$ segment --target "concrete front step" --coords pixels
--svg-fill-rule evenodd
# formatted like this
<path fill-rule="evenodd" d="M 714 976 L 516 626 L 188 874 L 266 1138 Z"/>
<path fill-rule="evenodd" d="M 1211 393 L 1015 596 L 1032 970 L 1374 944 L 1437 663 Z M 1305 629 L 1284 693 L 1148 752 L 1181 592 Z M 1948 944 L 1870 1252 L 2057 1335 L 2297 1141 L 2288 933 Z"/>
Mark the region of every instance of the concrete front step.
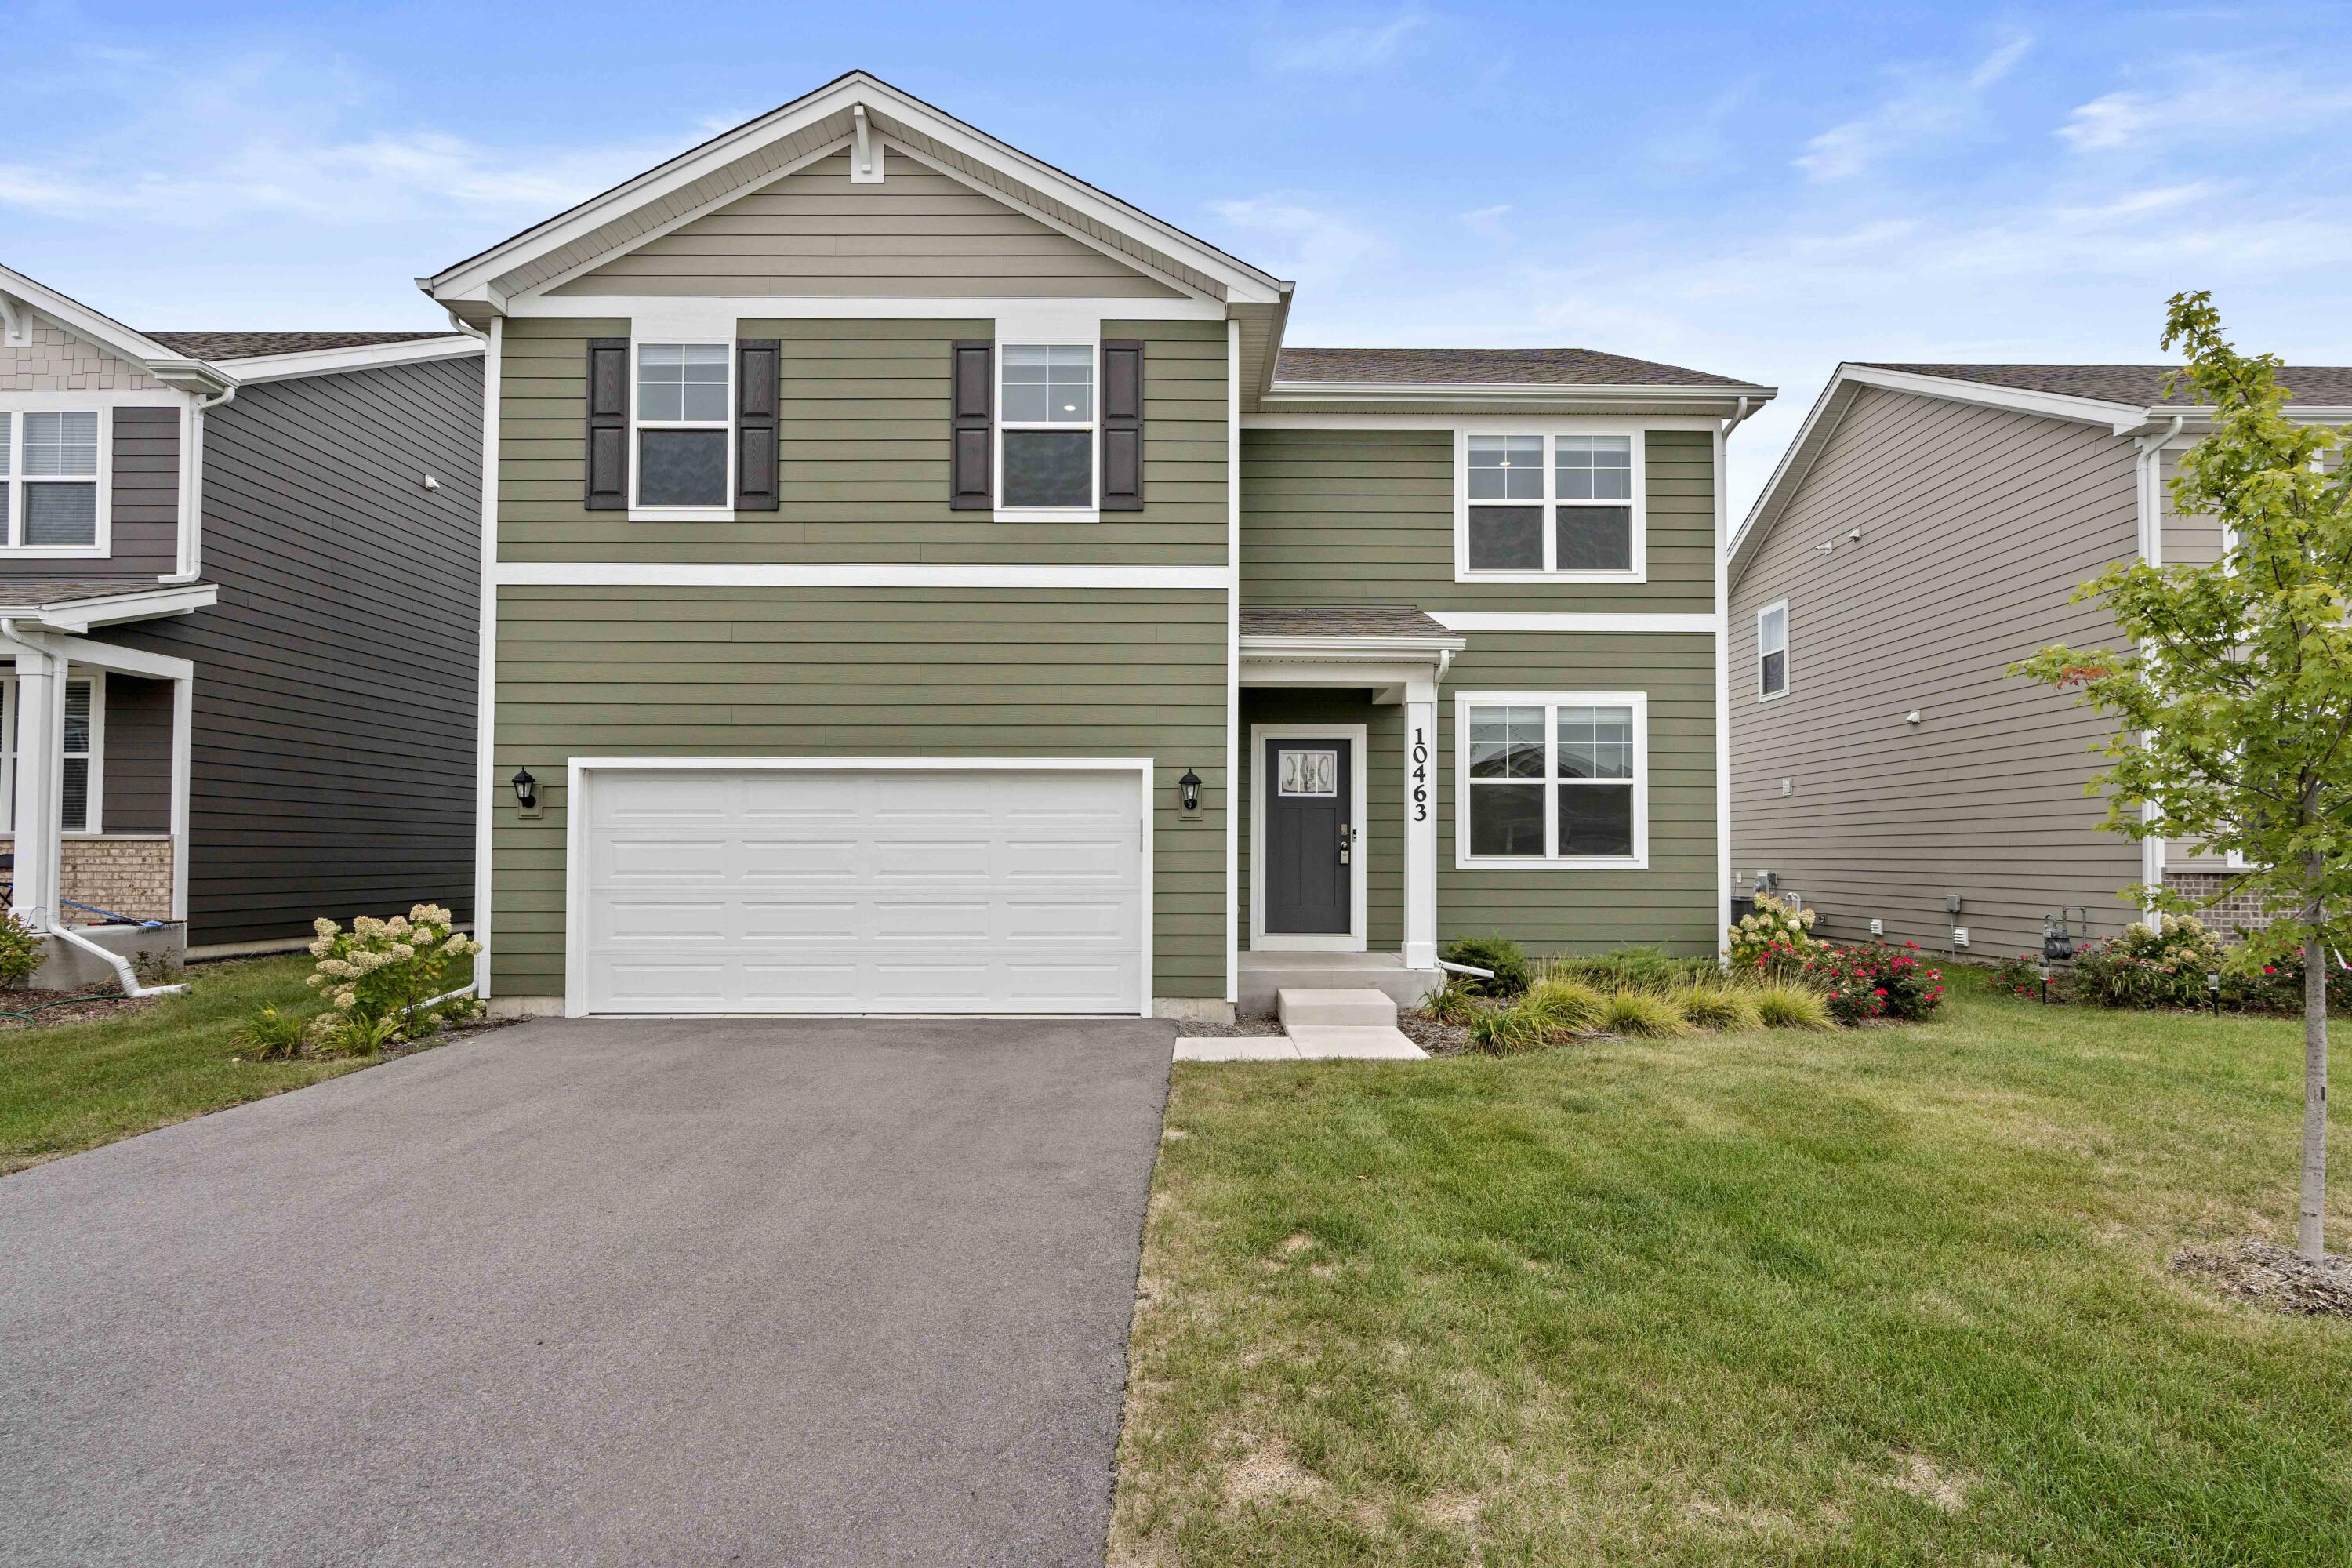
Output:
<path fill-rule="evenodd" d="M 1277 993 L 1276 1012 L 1286 1032 L 1294 1034 L 1299 1026 L 1384 1027 L 1393 1031 L 1399 1013 L 1396 1002 L 1384 993 L 1365 984 L 1347 988 L 1312 989 L 1284 987 Z"/>
<path fill-rule="evenodd" d="M 1380 990 L 1402 1008 L 1416 1007 L 1424 994 L 1441 985 L 1445 976 L 1438 969 L 1408 969 L 1394 952 L 1329 953 L 1244 951 L 1239 957 L 1237 1006 L 1243 1016 L 1265 1016 L 1276 1013 L 1281 989 L 1347 989 L 1369 986 Z"/>

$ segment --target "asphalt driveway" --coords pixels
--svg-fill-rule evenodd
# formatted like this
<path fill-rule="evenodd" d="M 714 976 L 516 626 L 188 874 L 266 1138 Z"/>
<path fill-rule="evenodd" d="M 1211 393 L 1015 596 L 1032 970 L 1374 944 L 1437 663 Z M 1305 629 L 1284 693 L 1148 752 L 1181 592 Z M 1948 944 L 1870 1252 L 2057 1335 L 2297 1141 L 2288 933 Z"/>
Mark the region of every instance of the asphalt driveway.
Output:
<path fill-rule="evenodd" d="M 1100 1563 L 1148 1177 L 1159 1136 L 1173 1026 L 1149 1022 L 547 1022 L 523 1025 L 0 1179 L 0 1563 Z"/>

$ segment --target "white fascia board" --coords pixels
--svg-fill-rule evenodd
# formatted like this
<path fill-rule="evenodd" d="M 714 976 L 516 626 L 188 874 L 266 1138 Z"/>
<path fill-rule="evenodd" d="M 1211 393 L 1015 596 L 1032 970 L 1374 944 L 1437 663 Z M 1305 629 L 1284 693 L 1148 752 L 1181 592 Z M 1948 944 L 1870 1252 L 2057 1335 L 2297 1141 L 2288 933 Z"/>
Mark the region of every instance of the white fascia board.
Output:
<path fill-rule="evenodd" d="M 1377 429 L 1462 430 L 1473 433 L 1590 433 L 1600 431 L 1683 430 L 1711 432 L 1720 428 L 1728 412 L 1657 414 L 1549 409 L 1528 411 L 1454 408 L 1410 413 L 1374 411 L 1345 413 L 1253 413 L 1241 416 L 1244 430 L 1372 430 Z"/>
<path fill-rule="evenodd" d="M 1868 385 L 1962 403 L 2112 426 L 2120 419 L 2138 419 L 2143 412 L 2132 405 L 2063 395 L 1849 363 L 1839 366 L 1838 378 Z"/>
<path fill-rule="evenodd" d="M 1039 320 L 1056 317 L 1097 327 L 1104 319 L 1215 321 L 1225 319 L 1223 304 L 1191 297 L 1179 299 L 929 296 L 834 297 L 578 295 L 552 297 L 527 293 L 511 299 L 504 313 L 514 319 L 662 319 L 697 315 L 730 321 L 744 317 L 804 320 Z"/>
<path fill-rule="evenodd" d="M 1465 633 L 1619 633 L 1713 635 L 1719 629 L 1718 618 L 1709 614 L 1582 612 L 1488 612 L 1430 610 L 1429 615 L 1450 630 Z"/>
<path fill-rule="evenodd" d="M 602 226 L 622 213 L 657 200 L 742 157 L 754 147 L 785 137 L 858 104 L 885 112 L 929 138 L 1049 194 L 1056 201 L 1162 250 L 1226 284 L 1233 299 L 1271 301 L 1280 297 L 1279 280 L 971 128 L 859 70 L 736 128 L 419 283 L 436 300 L 479 297 L 473 290 Z"/>
<path fill-rule="evenodd" d="M 1326 382 L 1306 383 L 1275 381 L 1261 397 L 1261 405 L 1273 413 L 1284 400 L 1314 401 L 1349 399 L 1378 401 L 1403 399 L 1464 402 L 1679 402 L 1735 403 L 1743 397 L 1757 405 L 1777 396 L 1777 388 L 1740 384 L 1716 385 L 1588 385 L 1441 383 Z"/>
<path fill-rule="evenodd" d="M 96 626 L 185 614 L 214 605 L 218 598 L 218 587 L 211 584 L 195 584 L 50 605 L 11 608 L 0 605 L 0 615 L 29 618 L 43 627 L 82 634 Z"/>
<path fill-rule="evenodd" d="M 0 266 L 0 291 L 56 321 L 61 328 L 142 365 L 158 379 L 177 390 L 220 391 L 236 384 L 238 377 L 205 362 L 191 359 L 65 295 L 5 266 Z"/>
<path fill-rule="evenodd" d="M 52 639 L 53 645 L 76 664 L 152 679 L 178 680 L 192 679 L 195 667 L 190 659 L 95 641 L 70 634 Z"/>
<path fill-rule="evenodd" d="M 877 587 L 1211 590 L 1225 591 L 1231 580 L 1227 567 L 907 563 L 503 563 L 491 569 L 497 586 Z"/>
<path fill-rule="evenodd" d="M 1445 654 L 1462 652 L 1468 645 L 1463 637 L 1296 637 L 1245 635 L 1237 639 L 1242 657 L 1252 661 L 1309 660 L 1365 660 L 1387 663 L 1409 662 L 1421 658 L 1435 664 Z"/>
<path fill-rule="evenodd" d="M 487 346 L 483 340 L 460 334 L 425 339 L 227 360 L 217 363 L 233 368 L 239 382 L 247 384 L 344 373 L 389 365 L 423 363 L 482 355 Z"/>

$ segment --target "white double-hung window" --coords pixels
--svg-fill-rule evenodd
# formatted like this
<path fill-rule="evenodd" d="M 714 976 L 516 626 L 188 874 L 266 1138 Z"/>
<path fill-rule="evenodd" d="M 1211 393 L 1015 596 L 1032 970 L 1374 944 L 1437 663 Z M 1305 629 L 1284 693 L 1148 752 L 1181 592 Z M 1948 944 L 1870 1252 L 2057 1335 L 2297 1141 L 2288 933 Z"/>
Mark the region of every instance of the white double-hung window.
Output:
<path fill-rule="evenodd" d="M 1006 343 L 1001 345 L 998 442 L 999 509 L 1074 510 L 1097 508 L 1095 345 L 1089 343 Z"/>
<path fill-rule="evenodd" d="M 732 504 L 730 346 L 727 343 L 647 343 L 637 344 L 635 390 L 635 494 L 633 504 L 638 507 L 730 510 Z"/>
<path fill-rule="evenodd" d="M 1456 694 L 1456 866 L 1544 866 L 1625 868 L 1646 868 L 1646 694 L 1638 692 L 1468 692 Z"/>
<path fill-rule="evenodd" d="M 1768 700 L 1785 694 L 1789 685 L 1789 605 L 1785 599 L 1764 607 L 1758 614 L 1757 630 L 1759 700 Z"/>
<path fill-rule="evenodd" d="M 1465 433 L 1459 439 L 1456 579 L 1642 581 L 1645 576 L 1639 443 L 1633 433 Z"/>
<path fill-rule="evenodd" d="M 87 554 L 100 548 L 104 421 L 95 409 L 0 409 L 0 547 L 33 553 Z"/>
<path fill-rule="evenodd" d="M 58 778 L 60 826 L 66 834 L 100 832 L 97 771 L 103 717 L 101 687 L 94 679 L 69 679 L 66 683 L 62 733 L 61 772 Z M 14 677 L 0 678 L 0 831 L 15 832 L 16 770 L 19 753 L 19 685 Z"/>

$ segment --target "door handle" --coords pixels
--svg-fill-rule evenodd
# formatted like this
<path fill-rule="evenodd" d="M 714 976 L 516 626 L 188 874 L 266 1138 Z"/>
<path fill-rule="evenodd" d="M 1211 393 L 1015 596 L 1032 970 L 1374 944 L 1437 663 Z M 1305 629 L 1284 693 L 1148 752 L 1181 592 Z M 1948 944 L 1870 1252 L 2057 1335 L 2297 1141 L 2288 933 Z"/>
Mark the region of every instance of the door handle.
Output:
<path fill-rule="evenodd" d="M 1350 856 L 1351 836 L 1349 825 L 1341 823 L 1339 829 L 1339 863 L 1345 865 L 1349 863 Z"/>

